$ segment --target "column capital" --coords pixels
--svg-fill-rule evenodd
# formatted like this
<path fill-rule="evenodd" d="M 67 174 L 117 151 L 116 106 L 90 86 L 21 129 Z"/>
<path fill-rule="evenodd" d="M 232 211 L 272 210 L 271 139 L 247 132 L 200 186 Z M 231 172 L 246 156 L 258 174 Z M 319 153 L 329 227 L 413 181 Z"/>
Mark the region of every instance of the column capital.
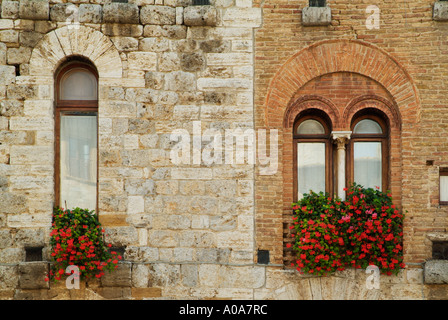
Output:
<path fill-rule="evenodd" d="M 338 146 L 338 148 L 342 148 L 345 149 L 345 146 L 348 142 L 351 136 L 352 132 L 353 131 L 332 131 L 331 135 L 334 141 Z"/>

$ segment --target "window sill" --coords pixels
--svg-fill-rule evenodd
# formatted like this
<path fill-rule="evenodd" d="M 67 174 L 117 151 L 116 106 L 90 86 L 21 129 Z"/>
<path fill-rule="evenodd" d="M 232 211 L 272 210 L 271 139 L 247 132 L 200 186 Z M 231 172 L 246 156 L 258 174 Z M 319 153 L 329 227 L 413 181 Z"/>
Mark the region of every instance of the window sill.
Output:
<path fill-rule="evenodd" d="M 331 21 L 331 8 L 329 7 L 305 7 L 302 11 L 302 25 L 305 26 L 325 26 L 330 25 Z"/>
<path fill-rule="evenodd" d="M 433 20 L 438 21 L 448 21 L 448 2 L 446 1 L 437 1 L 434 3 L 433 14 Z"/>

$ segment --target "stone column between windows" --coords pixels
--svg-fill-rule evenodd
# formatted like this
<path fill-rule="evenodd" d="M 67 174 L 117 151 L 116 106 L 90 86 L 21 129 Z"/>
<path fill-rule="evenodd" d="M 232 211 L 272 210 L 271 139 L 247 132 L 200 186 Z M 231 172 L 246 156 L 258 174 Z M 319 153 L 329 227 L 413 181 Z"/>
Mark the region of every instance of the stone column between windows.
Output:
<path fill-rule="evenodd" d="M 345 191 L 344 191 L 346 180 L 346 145 L 350 138 L 352 131 L 332 131 L 332 137 L 337 146 L 336 169 L 337 167 L 337 196 L 343 200 L 345 200 Z"/>

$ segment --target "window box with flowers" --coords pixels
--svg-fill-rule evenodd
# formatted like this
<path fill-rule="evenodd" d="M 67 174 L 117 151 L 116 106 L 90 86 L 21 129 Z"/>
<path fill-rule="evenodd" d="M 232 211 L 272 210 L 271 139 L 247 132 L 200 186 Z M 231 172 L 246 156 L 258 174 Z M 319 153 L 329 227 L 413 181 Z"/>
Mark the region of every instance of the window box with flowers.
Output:
<path fill-rule="evenodd" d="M 76 266 L 79 270 L 80 279 L 100 278 L 104 275 L 106 270 L 111 271 L 118 267 L 118 261 L 123 258 L 115 252 L 110 250 L 111 245 L 105 243 L 103 234 L 104 230 L 93 211 L 77 208 L 70 210 L 55 208 L 53 214 L 53 221 L 50 236 L 51 253 L 50 254 L 53 261 L 49 276 L 45 280 L 47 281 L 52 280 L 57 281 L 61 279 L 67 271 L 69 266 Z"/>
<path fill-rule="evenodd" d="M 300 272 L 316 275 L 327 275 L 350 268 L 366 268 L 370 265 L 376 265 L 382 273 L 387 275 L 396 274 L 404 267 L 403 258 L 403 223 L 404 215 L 399 212 L 393 203 L 390 194 L 384 193 L 379 190 L 370 188 L 365 189 L 358 185 L 353 185 L 347 192 L 347 198 L 344 202 L 337 198 L 333 198 L 322 192 L 318 194 L 311 192 L 307 194 L 298 202 L 293 204 L 294 215 L 293 224 L 290 228 L 293 232 L 293 242 L 286 244 L 296 253 L 296 262 L 291 264 Z"/>

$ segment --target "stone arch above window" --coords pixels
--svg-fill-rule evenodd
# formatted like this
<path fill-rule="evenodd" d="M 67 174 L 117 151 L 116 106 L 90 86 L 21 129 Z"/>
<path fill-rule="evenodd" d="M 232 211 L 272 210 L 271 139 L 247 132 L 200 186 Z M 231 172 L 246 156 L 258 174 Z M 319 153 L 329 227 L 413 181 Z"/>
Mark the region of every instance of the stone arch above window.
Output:
<path fill-rule="evenodd" d="M 77 29 L 66 26 L 50 32 L 44 36 L 33 50 L 30 60 L 30 76 L 45 76 L 52 77 L 55 71 L 68 57 L 79 56 L 89 59 L 96 67 L 100 78 L 122 78 L 122 62 L 118 51 L 110 39 L 101 32 L 85 26 L 80 26 Z"/>

